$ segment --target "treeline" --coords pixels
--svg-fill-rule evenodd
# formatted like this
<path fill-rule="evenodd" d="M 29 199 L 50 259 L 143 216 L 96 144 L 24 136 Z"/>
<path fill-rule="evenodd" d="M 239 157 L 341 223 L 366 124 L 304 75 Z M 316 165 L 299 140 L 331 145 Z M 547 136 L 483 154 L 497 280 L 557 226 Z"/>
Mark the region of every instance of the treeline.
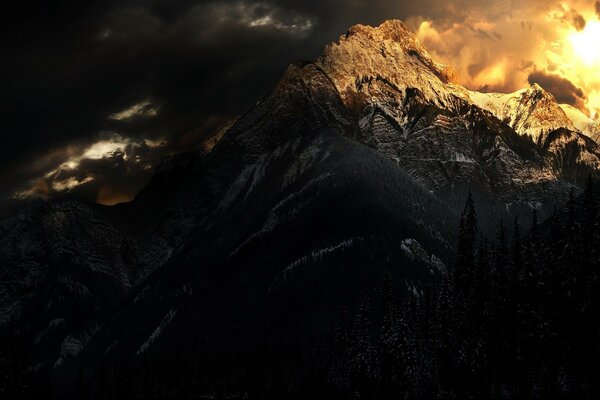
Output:
<path fill-rule="evenodd" d="M 351 316 L 345 318 L 336 331 L 330 361 L 329 378 L 341 392 L 351 397 L 470 398 L 598 398 L 600 381 L 600 280 L 600 232 L 598 228 L 598 199 L 591 177 L 584 194 L 576 199 L 572 194 L 568 204 L 541 227 L 534 209 L 529 229 L 524 233 L 518 220 L 513 223 L 511 235 L 501 222 L 496 236 L 491 240 L 478 234 L 475 200 L 469 194 L 460 224 L 456 263 L 434 288 L 408 291 L 399 299 L 391 281 L 386 280 L 375 294 L 363 299 Z"/>

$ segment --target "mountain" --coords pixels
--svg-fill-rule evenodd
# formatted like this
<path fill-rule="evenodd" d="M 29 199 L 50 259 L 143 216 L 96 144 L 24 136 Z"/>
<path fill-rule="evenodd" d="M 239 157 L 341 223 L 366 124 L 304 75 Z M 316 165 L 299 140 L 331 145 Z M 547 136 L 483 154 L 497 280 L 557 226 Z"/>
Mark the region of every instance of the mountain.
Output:
<path fill-rule="evenodd" d="M 557 102 L 554 97 L 537 84 L 533 84 L 529 89 L 525 89 L 509 94 L 471 92 L 471 97 L 478 106 L 489 111 L 513 128 L 519 134 L 530 137 L 533 142 L 542 145 L 546 142 L 550 133 L 562 128 L 568 130 L 575 131 L 575 127 L 571 119 Z"/>
<path fill-rule="evenodd" d="M 554 98 L 538 86 L 510 95 L 485 94 L 468 91 L 453 82 L 453 73 L 449 67 L 436 63 L 400 21 L 388 21 L 377 28 L 355 26 L 337 43 L 329 45 L 316 64 L 331 80 L 345 105 L 358 119 L 360 135 L 358 140 L 386 155 L 425 186 L 433 190 L 442 191 L 464 184 L 492 193 L 507 206 L 523 198 L 546 203 L 545 190 L 541 186 L 580 182 L 598 168 L 598 148 L 596 143 L 579 134 Z"/>
<path fill-rule="evenodd" d="M 252 386 L 257 393 L 267 392 L 278 382 L 275 376 L 300 377 L 307 368 L 306 349 L 326 348 L 327 338 L 343 307 L 352 307 L 388 274 L 405 293 L 422 293 L 446 274 L 455 257 L 456 229 L 465 197 L 470 190 L 478 200 L 482 232 L 491 233 L 502 218 L 527 217 L 534 206 L 544 218 L 591 174 L 597 177 L 600 165 L 599 144 L 577 130 L 554 98 L 538 86 L 510 95 L 476 93 L 457 85 L 452 69 L 436 62 L 401 21 L 388 21 L 377 27 L 357 25 L 326 49 L 316 62 L 290 64 L 271 93 L 224 132 L 217 134 L 199 153 L 174 156 L 159 165 L 151 182 L 132 202 L 108 208 L 71 198 L 34 203 L 0 223 L 0 331 L 18 341 L 18 358 L 26 361 L 26 370 L 38 377 L 51 373 L 58 388 L 71 388 L 79 378 L 99 384 L 107 366 L 136 364 L 160 366 L 164 381 L 182 383 L 180 393 L 242 393 Z M 259 382 L 244 382 L 245 372 L 260 370 L 264 375 Z M 177 369 L 177 378 L 165 372 Z"/>
<path fill-rule="evenodd" d="M 570 119 L 572 120 L 575 127 L 577 129 L 584 134 L 592 139 L 597 142 L 600 137 L 600 123 L 597 121 L 589 117 L 580 110 L 572 106 L 563 104 L 561 106 Z"/>

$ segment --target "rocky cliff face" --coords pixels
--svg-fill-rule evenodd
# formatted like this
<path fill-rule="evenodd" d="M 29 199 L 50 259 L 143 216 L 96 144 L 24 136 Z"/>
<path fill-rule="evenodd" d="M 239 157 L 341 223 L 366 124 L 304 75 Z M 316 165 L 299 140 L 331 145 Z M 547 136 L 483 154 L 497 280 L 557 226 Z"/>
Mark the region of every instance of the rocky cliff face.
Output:
<path fill-rule="evenodd" d="M 105 358 L 133 357 L 159 350 L 161 341 L 181 350 L 202 332 L 202 351 L 209 351 L 227 323 L 218 315 L 229 315 L 233 321 L 222 340 L 235 349 L 237 335 L 243 331 L 249 343 L 266 340 L 256 324 L 287 320 L 268 334 L 292 342 L 294 328 L 319 330 L 318 320 L 335 314 L 341 298 L 356 298 L 365 284 L 380 278 L 383 269 L 390 268 L 404 280 L 407 290 L 419 291 L 420 284 L 436 278 L 453 259 L 454 229 L 467 189 L 476 193 L 485 230 L 503 216 L 509 218 L 537 206 L 543 214 L 600 166 L 598 145 L 576 129 L 552 97 L 536 86 L 513 95 L 477 94 L 455 84 L 451 69 L 436 62 L 400 21 L 389 21 L 377 28 L 358 25 L 326 49 L 317 62 L 290 65 L 271 94 L 198 155 L 182 155 L 165 161 L 150 184 L 132 203 L 108 208 L 72 200 L 44 203 L 24 210 L 0 224 L 0 329 L 8 330 L 32 345 L 30 365 L 84 365 Z"/>

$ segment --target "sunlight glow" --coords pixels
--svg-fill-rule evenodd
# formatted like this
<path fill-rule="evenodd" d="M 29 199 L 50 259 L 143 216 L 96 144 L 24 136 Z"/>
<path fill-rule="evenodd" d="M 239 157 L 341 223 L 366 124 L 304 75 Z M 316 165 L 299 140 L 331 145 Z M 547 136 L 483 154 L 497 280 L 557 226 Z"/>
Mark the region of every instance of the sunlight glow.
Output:
<path fill-rule="evenodd" d="M 577 31 L 573 32 L 569 35 L 569 39 L 575 53 L 587 66 L 592 66 L 600 64 L 600 21 L 593 21 L 588 23 L 584 30 L 580 32 Z"/>
<path fill-rule="evenodd" d="M 506 93 L 511 93 L 529 86 L 534 72 L 550 77 L 545 84 L 545 89 L 552 92 L 560 100 L 576 107 L 596 122 L 600 122 L 600 17 L 597 13 L 593 2 L 586 3 L 569 0 L 553 6 L 548 5 L 545 13 L 535 9 L 528 13 L 528 20 L 516 19 L 509 15 L 492 20 L 480 16 L 464 23 L 455 23 L 451 25 L 438 25 L 430 20 L 414 20 L 413 25 L 417 37 L 436 59 L 455 68 L 461 84 L 472 90 L 486 87 L 490 90 Z M 573 15 L 579 15 L 585 22 L 584 26 L 573 23 Z M 552 77 L 560 77 L 562 81 L 552 82 Z"/>
<path fill-rule="evenodd" d="M 92 145 L 86 149 L 81 158 L 85 158 L 89 159 L 98 160 L 118 152 L 124 153 L 124 159 L 126 159 L 126 147 L 131 144 L 129 140 L 122 138 L 118 136 L 114 136 L 111 140 L 105 140 L 97 142 Z"/>

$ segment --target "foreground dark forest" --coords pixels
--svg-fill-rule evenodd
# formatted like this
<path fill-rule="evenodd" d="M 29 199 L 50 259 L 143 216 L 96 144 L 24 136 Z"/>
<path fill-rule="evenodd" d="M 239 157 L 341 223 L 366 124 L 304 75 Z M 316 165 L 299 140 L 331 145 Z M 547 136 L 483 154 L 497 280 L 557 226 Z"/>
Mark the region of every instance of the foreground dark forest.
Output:
<path fill-rule="evenodd" d="M 530 229 L 522 233 L 519 222 L 515 219 L 511 240 L 502 222 L 495 240 L 478 235 L 476 210 L 473 198 L 469 195 L 460 224 L 457 262 L 436 286 L 419 293 L 407 293 L 399 297 L 390 280 L 385 280 L 377 292 L 364 298 L 353 313 L 336 330 L 328 366 L 329 381 L 345 393 L 357 396 L 392 396 L 402 393 L 411 398 L 491 398 L 597 398 L 600 380 L 598 361 L 600 341 L 598 259 L 597 196 L 591 178 L 583 195 L 571 200 L 546 223 L 540 226 L 534 209 Z"/>
<path fill-rule="evenodd" d="M 590 178 L 584 194 L 574 197 L 547 222 L 538 225 L 535 209 L 527 230 L 516 220 L 509 231 L 501 222 L 495 239 L 478 234 L 476 204 L 470 194 L 460 221 L 456 263 L 429 287 L 406 289 L 387 272 L 375 286 L 365 291 L 358 303 L 341 308 L 338 320 L 330 324 L 330 333 L 326 338 L 302 337 L 293 357 L 265 350 L 264 359 L 239 359 L 224 365 L 212 364 L 216 358 L 165 356 L 142 357 L 131 363 L 103 363 L 92 369 L 82 368 L 59 372 L 46 370 L 33 372 L 23 368 L 20 362 L 24 349 L 5 338 L 2 348 L 0 385 L 4 396 L 16 397 L 47 394 L 101 398 L 122 397 L 178 397 L 263 396 L 367 398 L 397 397 L 416 398 L 545 398 L 549 397 L 596 398 L 599 390 L 599 307 L 598 198 L 595 185 Z M 224 378 L 213 371 L 239 367 Z"/>
<path fill-rule="evenodd" d="M 410 398 L 555 398 L 597 398 L 600 379 L 598 363 L 600 337 L 599 302 L 598 204 L 595 185 L 590 179 L 584 194 L 578 198 L 573 198 L 546 223 L 540 226 L 534 209 L 530 229 L 522 233 L 518 219 L 514 221 L 511 236 L 501 222 L 496 238 L 490 239 L 478 235 L 476 209 L 470 194 L 461 221 L 456 265 L 436 286 L 419 293 L 397 293 L 391 280 L 385 279 L 375 293 L 364 297 L 356 309 L 336 328 L 326 374 L 328 382 L 343 393 L 360 397 L 392 397 L 403 394 Z"/>

